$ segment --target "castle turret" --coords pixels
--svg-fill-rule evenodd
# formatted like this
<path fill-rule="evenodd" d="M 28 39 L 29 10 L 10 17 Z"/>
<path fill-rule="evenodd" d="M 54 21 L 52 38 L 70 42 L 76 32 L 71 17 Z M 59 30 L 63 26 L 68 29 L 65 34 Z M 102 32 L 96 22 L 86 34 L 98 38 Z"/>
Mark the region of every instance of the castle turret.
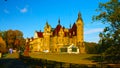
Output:
<path fill-rule="evenodd" d="M 80 12 L 78 14 L 77 22 L 76 20 L 77 30 L 77 44 L 80 49 L 80 53 L 85 53 L 84 38 L 84 33 L 83 35 L 84 29 L 83 30 L 84 26 L 84 25 Z"/>
<path fill-rule="evenodd" d="M 51 51 L 50 50 L 50 39 L 51 31 L 51 27 L 48 23 L 47 21 L 46 24 L 44 28 L 43 39 L 44 37 L 44 45 L 43 43 L 44 49 L 43 50 Z"/>
<path fill-rule="evenodd" d="M 51 27 L 48 23 L 47 21 L 46 24 L 44 28 L 44 33 L 50 33 L 51 31 Z"/>

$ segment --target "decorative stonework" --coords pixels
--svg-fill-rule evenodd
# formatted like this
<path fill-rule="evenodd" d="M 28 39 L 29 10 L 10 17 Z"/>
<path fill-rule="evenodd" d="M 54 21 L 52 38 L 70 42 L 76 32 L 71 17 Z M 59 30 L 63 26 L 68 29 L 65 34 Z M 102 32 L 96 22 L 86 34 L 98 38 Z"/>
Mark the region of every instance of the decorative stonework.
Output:
<path fill-rule="evenodd" d="M 36 51 L 45 52 L 43 51 L 52 52 L 60 52 L 60 48 L 64 46 L 65 45 L 69 45 L 73 44 L 79 48 L 79 53 L 85 53 L 85 47 L 83 41 L 84 43 L 84 36 L 83 31 L 84 33 L 84 26 L 83 28 L 84 24 L 80 13 L 78 13 L 78 17 L 76 21 L 77 22 L 73 24 L 71 28 L 71 24 L 69 29 L 61 26 L 60 22 L 60 18 L 58 21 L 58 26 L 57 24 L 56 28 L 52 28 L 48 23 L 47 21 L 46 24 L 44 28 L 44 31 L 42 32 L 35 31 L 34 38 L 29 43 L 31 51 Z"/>

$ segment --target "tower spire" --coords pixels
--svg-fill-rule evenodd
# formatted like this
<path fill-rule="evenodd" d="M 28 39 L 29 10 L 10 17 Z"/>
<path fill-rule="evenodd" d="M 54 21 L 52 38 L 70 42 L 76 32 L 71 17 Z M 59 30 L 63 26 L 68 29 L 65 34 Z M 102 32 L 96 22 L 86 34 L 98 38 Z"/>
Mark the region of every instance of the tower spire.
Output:
<path fill-rule="evenodd" d="M 81 15 L 80 11 L 79 13 L 78 11 L 78 17 L 77 22 L 79 20 L 83 21 Z"/>
<path fill-rule="evenodd" d="M 46 23 L 47 28 L 49 25 L 47 20 Z"/>
<path fill-rule="evenodd" d="M 81 14 L 82 13 L 78 12 L 78 18 L 81 18 Z"/>
<path fill-rule="evenodd" d="M 71 22 L 69 26 L 71 29 Z"/>
<path fill-rule="evenodd" d="M 58 24 L 60 25 L 60 17 L 58 20 Z"/>

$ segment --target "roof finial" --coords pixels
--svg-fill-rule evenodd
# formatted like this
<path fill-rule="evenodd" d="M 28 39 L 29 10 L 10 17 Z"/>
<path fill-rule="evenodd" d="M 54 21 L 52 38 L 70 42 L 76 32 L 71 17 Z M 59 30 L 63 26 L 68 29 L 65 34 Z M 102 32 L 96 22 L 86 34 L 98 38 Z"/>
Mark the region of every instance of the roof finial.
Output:
<path fill-rule="evenodd" d="M 48 25 L 48 21 L 46 21 L 46 25 Z"/>
<path fill-rule="evenodd" d="M 83 21 L 81 15 L 80 11 L 79 13 L 78 11 L 78 17 L 77 22 L 79 20 Z"/>
<path fill-rule="evenodd" d="M 71 29 L 71 22 L 69 26 Z"/>
<path fill-rule="evenodd" d="M 46 25 L 48 29 L 49 26 L 48 21 L 46 21 Z"/>
<path fill-rule="evenodd" d="M 58 24 L 60 25 L 60 17 L 58 20 Z"/>
<path fill-rule="evenodd" d="M 81 16 L 81 13 L 79 11 L 78 13 L 78 17 L 80 20 Z"/>

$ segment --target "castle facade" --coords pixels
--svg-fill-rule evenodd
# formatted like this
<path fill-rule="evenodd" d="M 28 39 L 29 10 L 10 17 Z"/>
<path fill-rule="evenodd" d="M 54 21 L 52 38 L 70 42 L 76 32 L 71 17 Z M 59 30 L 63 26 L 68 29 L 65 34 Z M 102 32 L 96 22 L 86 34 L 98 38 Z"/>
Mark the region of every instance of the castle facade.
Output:
<path fill-rule="evenodd" d="M 78 13 L 78 17 L 75 23 L 69 28 L 62 27 L 61 23 L 60 25 L 60 20 L 58 20 L 58 26 L 57 24 L 56 28 L 52 28 L 48 23 L 47 21 L 46 24 L 44 28 L 44 31 L 43 32 L 39 31 L 40 32 L 36 31 L 35 30 L 34 36 L 30 41 L 30 50 L 32 51 L 36 51 L 45 52 L 43 51 L 50 52 L 60 52 L 60 48 L 65 47 L 63 46 L 69 45 L 67 46 L 74 44 L 74 46 L 78 48 L 79 49 L 79 53 L 85 53 L 84 38 L 84 33 L 83 35 L 84 29 L 84 24 L 80 13 Z"/>

